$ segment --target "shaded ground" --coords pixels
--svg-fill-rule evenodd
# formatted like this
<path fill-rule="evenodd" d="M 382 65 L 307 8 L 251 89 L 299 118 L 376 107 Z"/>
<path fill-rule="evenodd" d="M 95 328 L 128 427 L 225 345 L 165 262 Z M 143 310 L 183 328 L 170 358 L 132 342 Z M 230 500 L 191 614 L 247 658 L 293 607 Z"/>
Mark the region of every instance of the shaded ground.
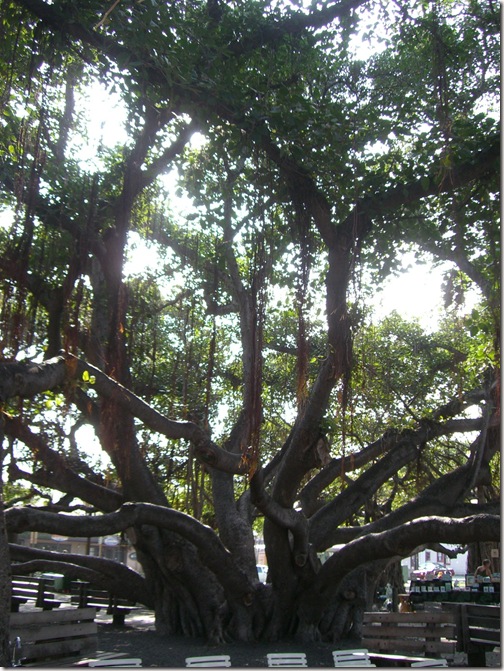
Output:
<path fill-rule="evenodd" d="M 162 638 L 154 631 L 154 621 L 151 611 L 143 611 L 127 616 L 125 628 L 111 625 L 110 617 L 98 612 L 98 651 L 124 653 L 124 656 L 141 658 L 143 667 L 185 668 L 185 657 L 192 656 L 219 654 L 230 654 L 232 667 L 252 667 L 257 668 L 266 667 L 266 654 L 270 652 L 306 652 L 309 667 L 333 668 L 332 651 L 339 646 L 329 643 L 298 643 L 294 642 L 274 643 L 235 643 L 209 647 L 203 639 L 190 639 L 174 636 Z M 501 657 L 499 653 L 487 653 L 487 666 L 501 668 Z M 450 666 L 457 667 L 467 667 L 466 655 L 457 654 L 454 661 Z"/>
<path fill-rule="evenodd" d="M 214 647 L 209 647 L 203 639 L 190 639 L 180 636 L 161 637 L 155 632 L 153 618 L 148 611 L 132 616 L 126 616 L 126 627 L 116 627 L 110 623 L 110 616 L 97 617 L 98 625 L 98 651 L 124 653 L 129 657 L 141 657 L 143 667 L 152 666 L 170 668 L 185 668 L 185 657 L 218 654 L 230 654 L 232 667 L 267 667 L 266 654 L 272 652 L 306 652 L 309 667 L 332 667 L 332 652 L 337 646 L 327 643 L 300 644 L 295 642 L 277 643 L 238 643 L 224 644 Z"/>
<path fill-rule="evenodd" d="M 111 616 L 102 611 L 97 611 L 96 618 L 98 626 L 97 656 L 114 653 L 122 657 L 141 657 L 143 667 L 174 668 L 185 668 L 185 657 L 218 654 L 230 654 L 232 667 L 267 668 L 266 654 L 270 652 L 306 652 L 309 668 L 333 668 L 332 651 L 338 648 L 338 644 L 324 643 L 300 643 L 291 641 L 276 643 L 232 643 L 211 647 L 202 639 L 190 639 L 180 636 L 161 637 L 155 631 L 153 611 L 142 608 L 126 616 L 126 626 L 113 626 Z M 500 652 L 486 653 L 487 667 L 502 668 Z M 449 665 L 456 668 L 467 667 L 467 656 L 458 652 L 453 660 L 449 660 Z M 26 604 L 20 610 L 31 610 L 33 606 Z M 63 600 L 69 600 L 66 596 L 62 595 Z"/>

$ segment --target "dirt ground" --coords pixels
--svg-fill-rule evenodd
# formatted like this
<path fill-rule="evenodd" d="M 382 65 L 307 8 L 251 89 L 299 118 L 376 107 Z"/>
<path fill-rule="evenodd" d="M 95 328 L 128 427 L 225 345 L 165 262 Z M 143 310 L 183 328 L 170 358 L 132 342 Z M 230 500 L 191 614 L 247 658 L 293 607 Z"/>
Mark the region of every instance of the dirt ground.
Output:
<path fill-rule="evenodd" d="M 109 616 L 99 613 L 97 617 L 98 625 L 98 650 L 105 653 L 116 652 L 124 656 L 142 658 L 142 667 L 185 668 L 185 657 L 216 654 L 230 654 L 232 667 L 242 667 L 263 668 L 267 666 L 266 654 L 270 652 L 306 652 L 309 668 L 333 668 L 332 651 L 338 647 L 330 643 L 317 643 L 303 644 L 294 642 L 272 643 L 236 643 L 220 645 L 214 648 L 208 646 L 204 640 L 172 636 L 168 638 L 162 638 L 155 632 L 154 621 L 151 611 L 143 610 L 127 616 L 125 627 L 112 626 Z M 501 668 L 501 657 L 499 653 L 487 653 L 487 666 Z M 449 662 L 450 666 L 459 668 L 467 666 L 466 656 L 458 653 L 454 660 Z"/>

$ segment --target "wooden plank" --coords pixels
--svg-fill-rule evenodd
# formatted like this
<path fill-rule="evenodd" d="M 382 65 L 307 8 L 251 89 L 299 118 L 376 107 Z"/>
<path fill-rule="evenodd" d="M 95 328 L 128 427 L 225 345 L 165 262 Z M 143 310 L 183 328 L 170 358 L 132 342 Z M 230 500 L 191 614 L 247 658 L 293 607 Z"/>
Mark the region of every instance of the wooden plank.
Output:
<path fill-rule="evenodd" d="M 45 610 L 57 608 L 61 605 L 61 601 L 57 600 L 54 594 L 46 590 L 46 580 L 41 578 L 20 579 L 12 578 L 12 597 L 19 596 L 31 601 L 35 601 L 36 606 Z M 14 607 L 14 610 L 19 610 L 18 608 Z"/>
<path fill-rule="evenodd" d="M 473 615 L 467 615 L 467 624 L 470 629 L 489 629 L 493 631 L 500 631 L 500 621 L 495 619 L 492 617 L 476 617 Z"/>
<path fill-rule="evenodd" d="M 96 622 L 81 622 L 71 623 L 64 625 L 58 624 L 56 629 L 55 625 L 48 625 L 36 627 L 23 627 L 15 628 L 11 627 L 11 636 L 20 636 L 22 640 L 28 642 L 50 640 L 62 638 L 72 638 L 97 634 L 97 626 Z"/>
<path fill-rule="evenodd" d="M 95 610 L 91 608 L 82 609 L 71 608 L 55 612 L 39 611 L 16 613 L 11 616 L 11 626 L 9 634 L 11 639 L 17 636 L 21 637 L 21 657 L 30 662 L 38 662 L 50 658 L 59 658 L 70 655 L 77 656 L 96 650 L 97 640 L 97 624 L 94 620 Z"/>
<path fill-rule="evenodd" d="M 10 619 L 11 627 L 15 625 L 20 625 L 39 624 L 44 622 L 53 623 L 58 623 L 79 620 L 94 620 L 96 613 L 94 608 L 65 608 L 54 612 L 40 611 L 27 611 L 19 613 L 15 613 L 11 614 Z"/>
<path fill-rule="evenodd" d="M 31 597 L 31 598 L 36 599 L 38 594 L 37 590 L 30 588 L 26 587 L 14 586 L 12 589 L 12 593 L 16 595 Z"/>
<path fill-rule="evenodd" d="M 490 617 L 475 616 L 469 613 L 468 612 L 467 619 L 468 625 L 470 628 L 473 627 L 486 628 L 492 630 L 500 630 L 500 620 Z"/>
<path fill-rule="evenodd" d="M 488 645 L 493 645 L 495 646 L 500 645 L 501 640 L 501 636 L 500 631 L 495 630 L 491 630 L 476 628 L 470 628 L 470 641 L 473 642 L 477 641 L 480 643 L 485 643 Z"/>
<path fill-rule="evenodd" d="M 409 637 L 423 638 L 428 637 L 438 637 L 455 638 L 456 624 L 451 624 L 443 625 L 439 624 L 433 625 L 425 624 L 406 625 L 398 624 L 384 625 L 362 624 L 362 632 L 369 635 L 378 634 L 381 636 L 391 636 L 396 638 L 404 636 Z"/>
<path fill-rule="evenodd" d="M 456 641 L 438 640 L 440 641 L 426 641 L 424 652 L 436 654 L 441 653 L 448 655 L 454 655 L 456 651 Z"/>
<path fill-rule="evenodd" d="M 448 611 L 434 612 L 391 613 L 385 612 L 373 612 L 365 611 L 363 618 L 363 622 L 375 622 L 379 623 L 383 622 L 398 623 L 402 622 L 421 623 L 451 623 L 455 622 L 455 617 L 454 613 Z"/>
<path fill-rule="evenodd" d="M 482 616 L 494 618 L 500 621 L 500 606 L 489 605 L 468 603 L 460 605 L 464 605 L 468 612 L 468 614 L 480 615 Z"/>
<path fill-rule="evenodd" d="M 460 610 L 462 629 L 463 649 L 468 653 L 478 653 L 478 649 L 482 652 L 481 659 L 483 659 L 484 650 L 490 648 L 500 645 L 501 634 L 500 633 L 500 608 L 495 606 L 488 606 L 476 604 L 460 604 Z"/>
<path fill-rule="evenodd" d="M 96 648 L 96 639 L 70 639 L 58 641 L 51 641 L 43 643 L 22 645 L 22 657 L 28 660 L 39 660 L 73 655 L 74 657 L 78 657 L 89 652 L 93 652 Z"/>
<path fill-rule="evenodd" d="M 106 599 L 110 599 L 111 595 L 108 591 L 104 590 L 95 590 L 89 589 L 85 591 L 89 597 L 101 598 Z"/>
<path fill-rule="evenodd" d="M 456 646 L 457 616 L 456 612 L 424 612 L 402 613 L 364 612 L 364 623 L 362 627 L 362 642 L 371 651 L 377 651 L 403 653 L 411 652 L 434 656 L 442 654 L 454 655 Z"/>
<path fill-rule="evenodd" d="M 367 638 L 367 636 L 364 641 L 372 656 L 372 651 L 395 652 L 426 652 L 440 654 L 455 654 L 455 641 L 430 641 L 398 638 L 400 639 Z"/>

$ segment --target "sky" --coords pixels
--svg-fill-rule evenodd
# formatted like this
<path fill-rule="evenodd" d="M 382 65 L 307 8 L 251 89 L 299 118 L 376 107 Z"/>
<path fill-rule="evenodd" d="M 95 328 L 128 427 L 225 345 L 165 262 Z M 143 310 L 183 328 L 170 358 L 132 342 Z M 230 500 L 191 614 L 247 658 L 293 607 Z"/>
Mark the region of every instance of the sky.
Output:
<path fill-rule="evenodd" d="M 427 331 L 435 330 L 438 321 L 445 315 L 444 300 L 442 288 L 444 279 L 443 274 L 448 270 L 453 268 L 453 264 L 446 262 L 434 267 L 429 263 L 419 263 L 412 252 L 405 252 L 401 258 L 402 266 L 406 269 L 398 276 L 391 276 L 383 284 L 381 290 L 377 291 L 372 301 L 375 318 L 380 320 L 395 310 L 405 319 L 418 319 L 421 326 Z M 478 291 L 474 289 L 469 289 L 464 296 L 465 301 L 463 309 L 468 312 L 475 306 L 479 299 Z"/>

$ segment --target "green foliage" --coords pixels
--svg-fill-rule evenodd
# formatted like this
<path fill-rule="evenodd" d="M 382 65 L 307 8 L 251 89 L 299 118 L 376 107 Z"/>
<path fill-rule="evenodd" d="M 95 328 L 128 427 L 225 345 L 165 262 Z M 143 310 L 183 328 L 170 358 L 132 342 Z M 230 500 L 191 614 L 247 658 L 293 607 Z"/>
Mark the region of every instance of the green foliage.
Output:
<path fill-rule="evenodd" d="M 2 114 L 0 133 L 2 203 L 12 220 L 0 229 L 2 321 L 10 326 L 2 336 L 2 358 L 12 358 L 65 348 L 87 357 L 109 356 L 122 337 L 125 369 L 133 391 L 167 417 L 196 422 L 224 444 L 243 410 L 246 362 L 245 300 L 254 301 L 261 372 L 261 459 L 265 462 L 282 448 L 298 412 L 301 348 L 306 356 L 306 387 L 310 390 L 327 355 L 325 300 L 328 249 L 310 218 L 300 176 L 309 175 L 318 195 L 329 203 L 331 231 L 362 212 L 372 220 L 368 234 L 349 241 L 349 267 L 372 280 L 355 290 L 356 306 L 350 306 L 353 342 L 350 378 L 340 381 L 326 408 L 324 426 L 334 455 L 356 452 L 388 430 L 411 428 L 453 397 L 479 384 L 489 366 L 498 367 L 500 252 L 498 169 L 448 189 L 459 168 L 474 165 L 478 151 L 490 151 L 498 134 L 499 28 L 492 2 L 402 2 L 366 7 L 315 29 L 300 27 L 305 13 L 283 3 L 244 1 L 220 4 L 220 16 L 211 16 L 208 2 L 118 2 L 105 17 L 103 2 L 49 2 L 63 30 L 79 24 L 94 37 L 86 42 L 40 25 L 15 3 L 2 3 L 0 58 Z M 377 325 L 362 318 L 377 286 L 399 268 L 401 253 L 406 249 L 450 265 L 445 282 L 447 318 L 432 333 L 394 313 Z M 172 504 L 214 524 L 209 478 L 180 443 L 137 430 L 139 449 Z M 412 468 L 403 469 L 376 494 L 375 504 L 395 507 L 466 455 L 467 439 L 435 440 Z M 99 82 L 120 98 L 125 110 L 124 143 L 106 137 L 90 160 L 81 157 L 92 139 L 89 120 L 71 103 Z M 70 426 L 84 416 L 67 407 L 65 428 L 58 431 L 55 413 L 61 397 L 48 395 L 45 402 L 34 402 L 26 417 L 37 419 L 57 446 L 70 455 Z M 125 258 L 141 256 L 128 242 L 156 251 L 156 262 L 124 276 Z M 175 145 L 190 117 L 200 134 L 182 149 Z M 465 315 L 462 297 L 476 285 L 482 300 Z M 79 389 L 95 401 L 92 375 L 79 381 Z M 357 30 L 371 49 L 354 54 Z M 356 513 L 361 521 L 376 514 L 370 509 Z M 178 170 L 177 183 L 162 176 Z M 237 495 L 247 486 L 237 479 Z"/>

